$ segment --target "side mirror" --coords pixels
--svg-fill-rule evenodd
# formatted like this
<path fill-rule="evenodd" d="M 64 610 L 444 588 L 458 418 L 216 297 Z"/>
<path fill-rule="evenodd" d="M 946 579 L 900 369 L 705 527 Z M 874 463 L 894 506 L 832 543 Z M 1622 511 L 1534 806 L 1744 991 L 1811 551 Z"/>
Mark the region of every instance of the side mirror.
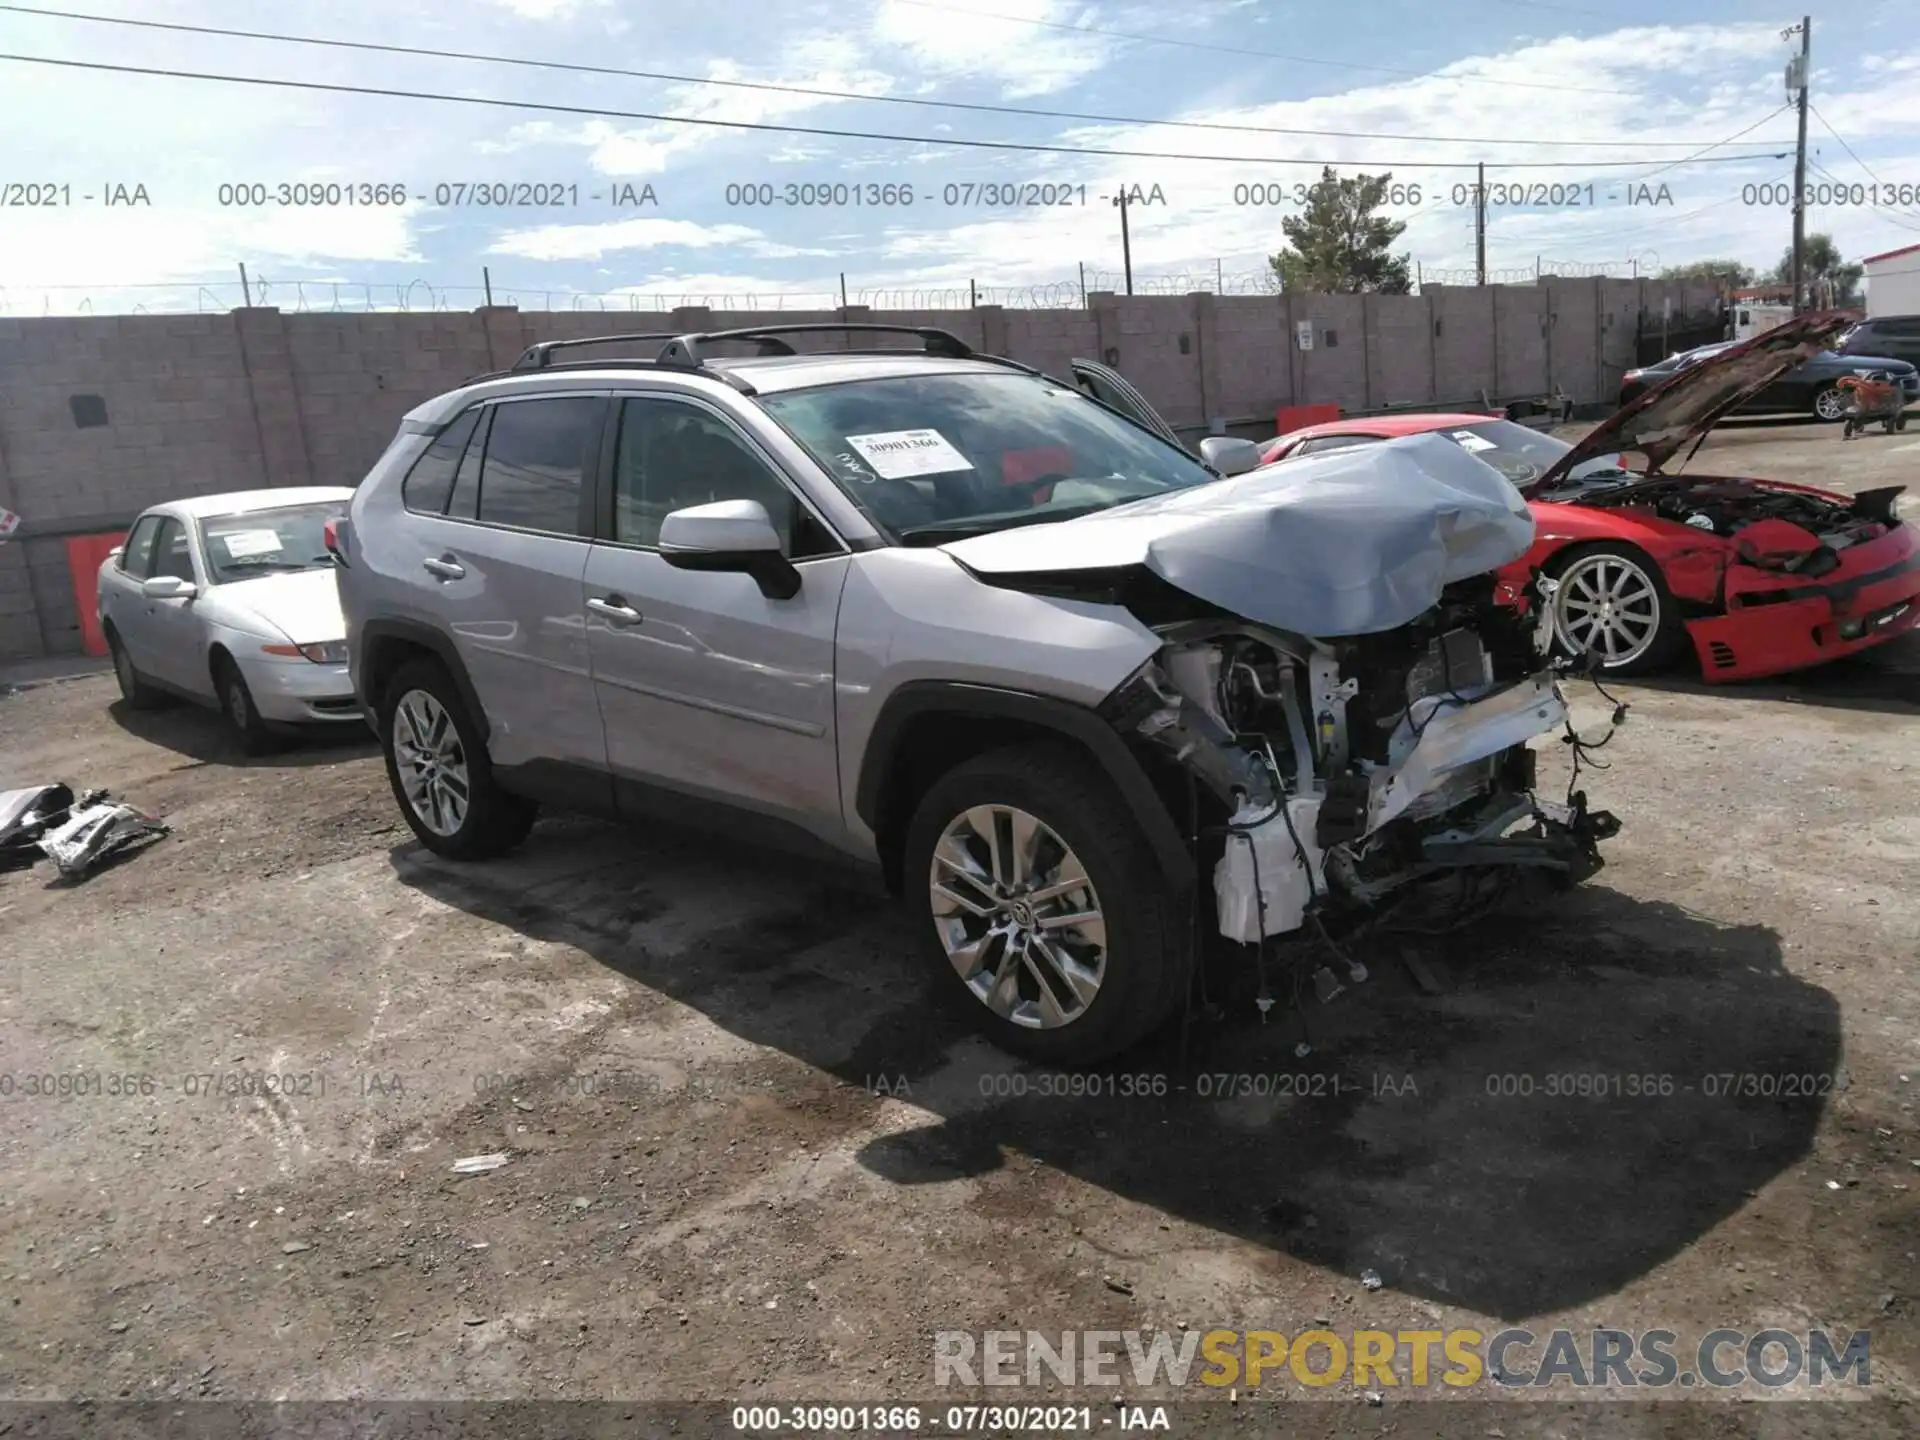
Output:
<path fill-rule="evenodd" d="M 108 559 L 113 560 L 119 559 L 124 553 L 125 545 L 119 545 L 112 548 L 108 553 Z"/>
<path fill-rule="evenodd" d="M 183 580 L 173 576 L 153 576 L 142 581 L 142 591 L 145 598 L 160 599 L 191 599 L 197 592 L 197 587 L 193 582 Z"/>
<path fill-rule="evenodd" d="M 1262 448 L 1253 441 L 1231 437 L 1211 436 L 1201 440 L 1199 448 L 1202 460 L 1224 477 L 1236 475 L 1258 468 L 1262 463 Z"/>
<path fill-rule="evenodd" d="M 788 599 L 800 591 L 801 575 L 782 551 L 780 538 L 763 504 L 745 499 L 715 502 L 674 511 L 662 520 L 659 536 L 659 551 L 667 563 L 684 570 L 741 572 L 752 577 L 768 598 Z"/>

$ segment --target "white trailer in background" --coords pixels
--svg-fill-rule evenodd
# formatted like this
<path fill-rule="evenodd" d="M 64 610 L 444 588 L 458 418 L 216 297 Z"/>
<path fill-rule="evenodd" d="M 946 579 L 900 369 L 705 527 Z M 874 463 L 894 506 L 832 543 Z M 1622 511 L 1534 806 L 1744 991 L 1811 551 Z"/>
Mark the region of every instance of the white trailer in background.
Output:
<path fill-rule="evenodd" d="M 1863 259 L 1862 264 L 1867 286 L 1866 314 L 1869 319 L 1920 314 L 1920 243 Z"/>
<path fill-rule="evenodd" d="M 1772 329 L 1792 318 L 1793 310 L 1791 305 L 1740 301 L 1733 306 L 1734 327 L 1731 338 L 1736 341 L 1743 341 Z"/>

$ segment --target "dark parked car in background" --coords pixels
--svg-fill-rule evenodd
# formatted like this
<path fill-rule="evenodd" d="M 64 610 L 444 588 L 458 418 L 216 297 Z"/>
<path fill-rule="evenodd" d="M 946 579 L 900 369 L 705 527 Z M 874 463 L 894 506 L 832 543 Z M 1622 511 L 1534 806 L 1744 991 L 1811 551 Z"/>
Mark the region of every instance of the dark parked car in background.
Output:
<path fill-rule="evenodd" d="M 1845 375 L 1885 372 L 1901 385 L 1907 405 L 1920 403 L 1920 371 L 1913 363 L 1881 353 L 1831 350 L 1819 353 L 1775 381 L 1739 409 L 1739 413 L 1807 412 L 1824 421 L 1840 421 L 1849 407 L 1849 398 L 1837 383 Z M 1623 407 L 1676 372 L 1732 348 L 1733 342 L 1723 342 L 1683 351 L 1653 365 L 1627 371 L 1622 378 L 1619 401 Z M 1842 336 L 1835 344 L 1847 346 L 1866 326 L 1883 322 L 1867 322 Z"/>
<path fill-rule="evenodd" d="M 1840 337 L 1834 347 L 1840 353 L 1851 356 L 1887 357 L 1920 365 L 1920 315 L 1886 316 L 1867 319 Z"/>

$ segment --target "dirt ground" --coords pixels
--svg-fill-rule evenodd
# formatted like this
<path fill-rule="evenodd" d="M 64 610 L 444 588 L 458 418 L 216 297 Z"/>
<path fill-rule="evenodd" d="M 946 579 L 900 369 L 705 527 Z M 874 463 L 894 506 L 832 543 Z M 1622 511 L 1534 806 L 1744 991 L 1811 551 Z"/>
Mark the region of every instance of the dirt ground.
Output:
<path fill-rule="evenodd" d="M 1105 1094 L 1060 1095 L 968 1035 L 900 913 L 794 865 L 683 836 L 549 817 L 510 859 L 456 868 L 411 843 L 371 743 L 338 739 L 247 762 L 200 711 L 124 712 L 106 675 L 0 697 L 0 787 L 54 779 L 101 787 L 169 819 L 172 836 L 72 887 L 43 865 L 0 881 L 0 1303 L 0 1398 L 879 1400 L 936 1397 L 931 1338 L 939 1330 L 1434 1328 L 1871 1331 L 1873 1400 L 1776 1407 L 1670 1394 L 1672 1406 L 1551 1404 L 1493 1387 L 1368 1404 L 1350 1385 L 1298 1390 L 1285 1426 L 1341 1434 L 1914 1435 L 1920 1369 L 1920 963 L 1920 637 L 1855 661 L 1788 682 L 1710 688 L 1688 673 L 1615 689 L 1633 708 L 1584 788 L 1625 823 L 1590 885 L 1419 950 L 1439 994 L 1415 983 L 1396 948 L 1363 951 L 1371 978 L 1309 1014 L 1313 1054 L 1297 1059 L 1298 1024 L 1239 1005 L 1112 1068 Z M 1916 475 L 1920 441 L 1742 422 L 1722 430 L 1689 468 L 1867 487 Z M 1544 1094 L 1550 1075 L 1671 1076 L 1669 1094 L 1571 1098 Z M 1206 1096 L 1224 1073 L 1339 1076 L 1309 1095 Z M 1239 1433 L 1279 1433 L 1272 1410 L 1243 1391 L 1207 1418 Z M 25 1094 L 28 1075 L 99 1077 L 79 1096 Z M 269 1096 L 224 1092 L 258 1071 L 288 1078 Z M 455 1177 L 456 1158 L 506 1152 L 493 1173 Z M 1581 685 L 1580 725 L 1599 726 L 1607 709 Z M 1565 776 L 1566 747 L 1544 746 L 1542 776 Z"/>

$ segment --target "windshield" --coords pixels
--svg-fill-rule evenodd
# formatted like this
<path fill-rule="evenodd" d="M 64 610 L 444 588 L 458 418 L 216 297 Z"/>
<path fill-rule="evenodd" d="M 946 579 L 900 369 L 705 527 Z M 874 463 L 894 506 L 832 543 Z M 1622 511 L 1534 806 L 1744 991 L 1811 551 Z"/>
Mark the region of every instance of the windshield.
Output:
<path fill-rule="evenodd" d="M 256 578 L 264 574 L 330 567 L 333 562 L 323 543 L 323 528 L 327 519 L 345 517 L 348 502 L 342 500 L 205 517 L 200 522 L 204 552 L 212 584 Z"/>
<path fill-rule="evenodd" d="M 763 397 L 762 404 L 882 529 L 906 544 L 924 544 L 1021 525 L 1063 519 L 1211 482 L 1218 477 L 1189 456 L 1095 403 L 1074 388 L 1046 378 L 1012 372 L 919 374 L 807 388 Z"/>
<path fill-rule="evenodd" d="M 1518 487 L 1539 478 L 1573 449 L 1572 445 L 1537 430 L 1505 420 L 1490 420 L 1484 423 L 1437 431 L 1493 467 Z M 1576 466 L 1568 478 L 1579 479 L 1603 476 L 1616 477 L 1624 472 L 1617 455 L 1605 455 Z"/>

